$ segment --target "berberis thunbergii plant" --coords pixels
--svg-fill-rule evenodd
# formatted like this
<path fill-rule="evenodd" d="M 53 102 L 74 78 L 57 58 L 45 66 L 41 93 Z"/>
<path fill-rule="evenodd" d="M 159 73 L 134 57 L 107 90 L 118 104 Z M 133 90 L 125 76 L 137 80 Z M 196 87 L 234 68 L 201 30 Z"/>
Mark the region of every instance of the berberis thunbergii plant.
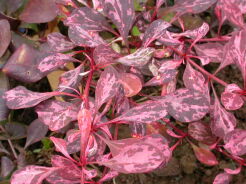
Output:
<path fill-rule="evenodd" d="M 233 161 L 239 167 L 234 170 L 228 167 L 214 179 L 214 184 L 226 184 L 246 166 L 246 161 L 242 156 L 246 154 L 246 130 L 237 128 L 237 121 L 232 112 L 243 107 L 246 93 L 246 28 L 243 16 L 246 11 L 246 0 L 238 0 L 157 0 L 155 5 L 148 4 L 147 0 L 77 0 L 29 0 L 19 17 L 20 20 L 29 23 L 42 23 L 52 21 L 55 17 L 68 28 L 68 33 L 53 32 L 41 38 L 39 48 L 24 44 L 19 46 L 1 69 L 8 76 L 26 83 L 36 82 L 56 70 L 64 70 L 57 89 L 49 92 L 33 92 L 22 86 L 18 86 L 3 93 L 2 98 L 8 109 L 20 109 L 34 107 L 39 118 L 33 123 L 43 127 L 47 125 L 50 131 L 66 133 L 58 137 L 53 133 L 50 138 L 59 154 L 51 156 L 52 167 L 29 165 L 15 171 L 11 178 L 11 184 L 40 184 L 44 181 L 53 184 L 80 184 L 89 183 L 100 184 L 115 177 L 120 173 L 145 173 L 166 166 L 172 157 L 172 152 L 184 141 L 189 141 L 198 160 L 208 166 L 218 165 L 218 161 L 215 155 L 224 155 Z M 241 72 L 244 84 L 229 84 L 219 78 L 217 74 L 228 65 L 235 65 Z M 3 55 L 11 41 L 9 20 L 0 20 L 0 56 Z M 204 20 L 192 28 L 187 27 L 186 21 L 182 17 L 187 14 L 201 14 L 209 11 L 217 20 L 210 24 L 211 20 Z M 126 123 L 132 131 L 132 138 L 118 139 L 119 127 Z M 229 24 L 234 29 L 225 34 L 221 32 L 223 24 Z M 212 63 L 219 63 L 216 72 L 207 71 Z M 221 95 L 217 90 L 217 86 L 225 88 Z M 66 67 L 68 63 L 74 65 L 73 70 Z M 34 142 L 29 140 L 25 147 Z M 165 128 L 165 133 L 158 130 Z M 184 124 L 182 129 L 178 124 Z M 48 130 L 44 128 L 45 135 Z"/>

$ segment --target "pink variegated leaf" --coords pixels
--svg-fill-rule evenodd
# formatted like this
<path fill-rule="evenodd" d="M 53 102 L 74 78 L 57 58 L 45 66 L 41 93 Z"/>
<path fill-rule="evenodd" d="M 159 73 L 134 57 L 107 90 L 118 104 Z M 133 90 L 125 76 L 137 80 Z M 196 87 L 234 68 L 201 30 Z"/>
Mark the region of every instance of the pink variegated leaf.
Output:
<path fill-rule="evenodd" d="M 163 61 L 159 69 L 158 70 L 159 73 L 165 73 L 167 71 L 177 69 L 177 67 L 178 67 L 182 64 L 182 60 L 169 60 L 167 61 Z"/>
<path fill-rule="evenodd" d="M 114 178 L 119 175 L 119 172 L 112 170 L 109 171 L 109 172 L 102 177 L 100 178 L 99 182 L 104 182 L 112 179 L 113 178 Z"/>
<path fill-rule="evenodd" d="M 108 160 L 104 162 L 99 162 L 99 164 L 105 165 L 113 170 L 117 171 L 121 173 L 136 173 L 147 172 L 155 169 L 162 164 L 166 165 L 170 159 L 172 154 L 171 151 L 168 146 L 167 140 L 163 137 L 157 134 L 151 134 L 153 135 L 146 136 L 140 139 L 137 139 L 136 142 L 133 142 L 127 145 L 127 138 L 125 141 L 123 140 L 119 140 L 122 144 L 122 142 L 125 142 L 125 146 L 122 146 L 122 150 L 116 155 L 111 159 Z M 144 152 L 146 154 L 141 154 Z"/>
<path fill-rule="evenodd" d="M 50 136 L 51 141 L 54 143 L 56 150 L 56 151 L 60 152 L 65 156 L 70 159 L 73 160 L 70 156 L 67 150 L 66 141 L 60 138 L 57 138 L 52 136 L 51 138 Z"/>
<path fill-rule="evenodd" d="M 127 97 L 131 97 L 137 94 L 141 91 L 142 87 L 142 83 L 138 76 L 135 75 L 130 73 L 121 73 L 119 76 L 119 82 L 123 87 L 125 96 Z"/>
<path fill-rule="evenodd" d="M 65 88 L 67 87 L 75 89 L 77 89 L 80 84 L 81 80 L 83 77 L 83 76 L 79 74 L 83 72 L 83 65 L 81 65 L 72 70 L 65 72 L 60 76 L 59 81 L 58 90 L 61 91 L 71 93 L 73 93 L 71 89 Z"/>
<path fill-rule="evenodd" d="M 246 154 L 246 130 L 238 129 L 236 129 L 230 132 L 225 135 L 224 140 L 225 143 L 224 148 L 232 154 L 238 156 L 240 156 Z"/>
<path fill-rule="evenodd" d="M 68 35 L 71 41 L 75 44 L 80 46 L 91 47 L 96 47 L 101 44 L 105 44 L 105 41 L 101 38 L 97 32 L 93 31 L 87 31 L 81 27 L 76 25 L 74 26 L 70 26 L 68 31 Z"/>
<path fill-rule="evenodd" d="M 56 5 L 54 0 L 29 0 L 26 6 L 19 17 L 20 19 L 21 20 L 28 23 L 41 23 L 48 22 L 54 19 L 56 16 L 58 12 L 58 9 Z"/>
<path fill-rule="evenodd" d="M 38 119 L 35 120 L 28 126 L 27 131 L 27 136 L 26 143 L 24 148 L 26 148 L 30 145 L 39 141 L 44 138 L 48 131 L 48 126 L 43 123 L 43 122 Z"/>
<path fill-rule="evenodd" d="M 168 94 L 173 93 L 176 89 L 177 80 L 175 77 L 174 79 L 167 83 L 168 84 L 163 84 L 162 89 L 161 96 L 164 96 Z"/>
<path fill-rule="evenodd" d="M 239 94 L 225 91 L 221 94 L 221 101 L 224 106 L 227 110 L 235 110 L 239 109 L 243 106 L 244 102 L 244 101 Z"/>
<path fill-rule="evenodd" d="M 186 68 L 184 72 L 183 77 L 184 84 L 186 88 L 198 91 L 202 93 L 204 92 L 205 83 L 205 79 L 203 75 L 203 74 L 196 70 L 192 68 L 192 67 L 188 62 L 186 65 Z"/>
<path fill-rule="evenodd" d="M 72 57 L 71 56 L 70 54 L 55 53 L 50 55 L 42 57 L 39 59 L 41 60 L 38 66 L 38 69 L 42 72 L 50 72 L 55 70 L 59 68 L 59 67 L 63 67 L 66 63 L 71 62 L 78 61 Z"/>
<path fill-rule="evenodd" d="M 91 133 L 91 129 L 93 118 L 91 111 L 84 108 L 82 108 L 79 112 L 77 116 L 79 128 L 81 132 L 81 153 L 83 156 L 87 156 L 85 155 L 87 144 L 88 144 L 88 140 Z"/>
<path fill-rule="evenodd" d="M 59 168 L 52 168 L 47 167 L 30 165 L 20 169 L 13 173 L 12 177 L 11 178 L 11 184 L 42 184 L 42 181 L 51 174 Z"/>
<path fill-rule="evenodd" d="M 150 24 L 148 28 L 146 30 L 143 37 L 143 43 L 142 43 L 144 48 L 148 47 L 152 41 L 153 42 L 155 40 L 160 38 L 165 32 L 167 28 L 171 26 L 171 24 L 167 22 L 160 19 L 156 20 Z"/>
<path fill-rule="evenodd" d="M 242 165 L 239 165 L 239 167 L 235 169 L 225 168 L 224 171 L 229 174 L 234 175 L 236 175 L 240 173 L 242 169 Z"/>
<path fill-rule="evenodd" d="M 158 39 L 159 42 L 165 45 L 170 46 L 176 46 L 181 44 L 182 42 L 177 39 L 174 38 L 171 32 L 170 32 L 166 30 L 162 36 Z"/>
<path fill-rule="evenodd" d="M 53 167 L 73 167 L 76 171 L 76 167 L 78 170 L 78 168 L 74 162 L 65 157 L 58 155 L 52 155 L 51 159 L 51 163 Z"/>
<path fill-rule="evenodd" d="M 78 107 L 72 103 L 55 100 L 49 100 L 45 102 L 40 104 L 36 107 L 36 113 L 37 113 L 40 120 L 48 126 L 50 130 L 55 131 L 59 130 L 68 125 L 71 121 L 75 121 L 77 119 Z"/>
<path fill-rule="evenodd" d="M 223 57 L 223 45 L 217 42 L 213 43 L 209 42 L 209 43 L 202 44 L 198 44 L 194 46 L 195 49 L 198 56 L 202 57 L 205 62 L 206 60 L 209 62 L 204 63 L 203 61 L 202 64 L 205 65 L 211 62 L 221 63 L 220 62 L 222 61 Z"/>
<path fill-rule="evenodd" d="M 242 14 L 245 14 L 246 12 L 246 2 L 241 0 L 231 0 L 231 2 L 237 5 L 240 9 Z"/>
<path fill-rule="evenodd" d="M 221 105 L 217 97 L 216 96 L 213 108 L 211 114 L 211 119 L 210 126 L 213 134 L 221 138 L 222 138 L 236 127 L 237 121 L 233 114 L 229 112 L 226 111 Z"/>
<path fill-rule="evenodd" d="M 75 46 L 74 44 L 67 39 L 67 37 L 58 32 L 53 32 L 55 33 L 50 33 L 47 37 L 47 41 L 49 45 L 50 48 L 55 52 L 63 52 L 68 51 L 74 48 Z"/>
<path fill-rule="evenodd" d="M 69 15 L 65 21 L 64 20 L 65 25 L 70 26 L 79 26 L 83 29 L 87 31 L 98 31 L 109 30 L 111 29 L 106 19 L 102 14 L 95 10 L 88 7 L 80 7 L 82 8 L 78 8 L 74 9 L 70 16 Z"/>
<path fill-rule="evenodd" d="M 37 66 L 39 61 L 37 59 L 38 55 L 38 51 L 35 49 L 25 44 L 22 44 L 11 56 L 8 60 L 6 64 L 4 66 L 2 71 L 10 77 L 23 82 L 28 82 L 28 83 L 32 82 L 36 82 L 45 76 L 46 75 L 39 70 L 38 71 Z"/>
<path fill-rule="evenodd" d="M 169 69 L 171 70 L 167 70 L 159 75 L 154 77 L 148 81 L 144 84 L 145 88 L 147 86 L 151 86 L 162 85 L 171 81 L 175 78 L 176 78 L 178 71 L 175 69 Z"/>
<path fill-rule="evenodd" d="M 98 80 L 95 93 L 95 106 L 96 106 L 98 110 L 101 106 L 103 104 L 115 96 L 117 91 L 118 91 L 119 86 L 118 77 L 117 71 L 111 66 L 108 66 L 102 73 L 99 80 Z"/>
<path fill-rule="evenodd" d="M 114 121 L 112 122 L 121 121 L 142 122 L 143 123 L 152 123 L 150 122 L 156 121 L 166 116 L 167 114 L 167 107 L 164 103 L 160 103 L 156 101 L 155 102 L 149 101 L 147 101 L 137 106 L 132 108 L 125 112 L 120 116 L 111 121 Z"/>
<path fill-rule="evenodd" d="M 146 65 L 150 60 L 155 49 L 150 47 L 144 48 L 143 47 L 138 49 L 133 53 L 128 55 L 120 58 L 116 60 L 118 62 L 124 64 L 122 65 L 130 66 L 134 66 L 138 67 Z"/>
<path fill-rule="evenodd" d="M 10 25 L 8 21 L 4 19 L 3 19 L 1 20 L 0 21 L 0 28 L 1 32 L 0 37 L 0 57 L 2 57 L 2 56 L 5 52 L 8 47 L 11 40 L 11 38 Z"/>
<path fill-rule="evenodd" d="M 110 46 L 106 45 L 102 45 L 104 44 L 97 46 L 94 51 L 93 54 L 93 58 L 96 64 L 99 65 L 104 65 L 112 63 L 114 63 L 116 58 L 117 60 L 120 56 L 121 58 L 121 54 L 118 53 L 113 50 Z"/>
<path fill-rule="evenodd" d="M 131 136 L 134 138 L 140 138 L 146 135 L 146 125 L 140 122 L 133 122 L 129 124 L 129 127 L 131 132 Z"/>
<path fill-rule="evenodd" d="M 209 110 L 209 102 L 206 96 L 200 92 L 184 88 L 182 88 L 178 90 L 164 98 L 164 102 L 165 100 L 167 104 L 167 110 L 169 114 L 177 120 L 181 121 L 182 122 L 187 122 L 196 121 L 201 119 L 206 115 Z"/>
<path fill-rule="evenodd" d="M 215 142 L 216 141 L 216 137 L 212 135 L 211 128 L 210 130 L 209 126 L 202 122 L 198 121 L 199 122 L 193 122 L 188 125 L 188 134 L 193 138 L 198 141 L 208 144 L 211 144 Z"/>
<path fill-rule="evenodd" d="M 96 169 L 92 169 L 88 170 L 87 169 L 83 169 L 83 171 L 85 174 L 87 179 L 90 180 L 93 178 L 95 178 L 97 175 L 97 170 Z"/>
<path fill-rule="evenodd" d="M 177 12 L 181 15 L 186 13 L 190 13 L 197 14 L 202 12 L 206 10 L 214 4 L 217 0 L 205 0 L 207 1 L 201 0 L 176 0 L 175 3 L 176 4 L 172 7 L 172 11 L 173 10 Z"/>
<path fill-rule="evenodd" d="M 119 0 L 102 0 L 102 7 L 105 14 L 111 19 L 118 29 L 123 39 L 126 43 L 127 45 L 127 40 L 128 34 L 132 26 L 135 19 L 135 15 L 134 4 L 132 0 L 127 0 L 123 1 Z"/>
<path fill-rule="evenodd" d="M 197 145 L 191 144 L 196 157 L 200 162 L 206 165 L 211 166 L 218 165 L 218 162 L 215 155 L 209 150 L 204 148 L 199 147 L 195 146 Z"/>
<path fill-rule="evenodd" d="M 47 92 L 43 93 L 33 92 L 29 90 L 22 86 L 18 86 L 14 88 L 6 92 L 5 91 L 4 98 L 9 109 L 18 109 L 32 107 L 47 99 L 48 99 L 55 95 L 54 94 L 53 92 Z"/>
<path fill-rule="evenodd" d="M 159 9 L 165 2 L 166 4 L 166 0 L 157 0 L 156 3 L 156 8 Z"/>
<path fill-rule="evenodd" d="M 230 184 L 231 180 L 232 180 L 232 176 L 229 174 L 225 172 L 223 173 L 221 173 L 216 176 L 213 182 L 213 184 Z"/>

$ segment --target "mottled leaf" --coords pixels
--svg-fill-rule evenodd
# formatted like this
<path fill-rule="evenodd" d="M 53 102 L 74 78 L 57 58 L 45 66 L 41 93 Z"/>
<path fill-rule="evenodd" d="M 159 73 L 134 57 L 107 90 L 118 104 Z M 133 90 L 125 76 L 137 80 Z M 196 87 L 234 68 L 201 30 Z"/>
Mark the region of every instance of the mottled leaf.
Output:
<path fill-rule="evenodd" d="M 96 106 L 98 110 L 101 106 L 103 104 L 115 96 L 117 91 L 118 91 L 119 86 L 118 77 L 117 71 L 111 66 L 108 66 L 101 74 L 100 78 L 97 83 L 95 94 L 95 106 Z"/>
<path fill-rule="evenodd" d="M 142 43 L 145 48 L 149 46 L 150 44 L 150 43 L 159 38 L 164 34 L 167 28 L 171 26 L 171 24 L 162 20 L 163 19 L 160 19 L 156 20 L 149 25 L 144 34 L 143 39 L 143 43 Z"/>
<path fill-rule="evenodd" d="M 112 179 L 119 175 L 119 172 L 112 170 L 109 171 L 109 172 L 102 177 L 100 178 L 99 182 L 104 182 Z"/>
<path fill-rule="evenodd" d="M 123 1 L 119 0 L 103 0 L 102 3 L 102 7 L 105 14 L 111 19 L 118 29 L 124 41 L 127 43 L 127 40 L 128 34 L 132 26 L 135 19 L 135 14 L 134 5 L 132 0 L 127 0 Z"/>
<path fill-rule="evenodd" d="M 240 156 L 246 154 L 246 130 L 238 129 L 236 129 L 230 132 L 225 135 L 224 140 L 225 143 L 224 148 L 232 154 L 235 155 Z"/>
<path fill-rule="evenodd" d="M 53 50 L 51 51 L 58 52 L 63 52 L 68 51 L 74 48 L 76 46 L 71 42 L 69 41 L 67 37 L 58 32 L 53 32 L 55 33 L 50 33 L 47 37 L 47 41 L 49 45 L 49 47 Z"/>
<path fill-rule="evenodd" d="M 68 16 L 64 23 L 68 26 L 79 26 L 83 29 L 87 31 L 98 31 L 109 30 L 111 29 L 106 19 L 102 14 L 95 10 L 88 7 L 83 7 L 75 9 L 74 9 L 70 16 Z"/>
<path fill-rule="evenodd" d="M 128 55 L 120 58 L 116 60 L 118 62 L 123 64 L 124 65 L 130 66 L 134 66 L 138 67 L 143 66 L 149 62 L 155 49 L 150 47 L 146 47 L 148 48 L 141 48 L 137 49 L 134 53 Z"/>
<path fill-rule="evenodd" d="M 30 165 L 20 169 L 15 172 L 14 173 L 11 178 L 11 184 L 42 184 L 42 181 L 53 172 L 58 169 L 56 168 L 51 168 L 47 167 Z"/>
<path fill-rule="evenodd" d="M 168 94 L 167 101 L 168 106 L 167 109 L 168 113 L 177 120 L 181 121 L 182 122 L 187 122 L 196 121 L 201 119 L 206 115 L 209 110 L 209 102 L 206 96 L 203 94 L 199 92 L 192 90 L 183 88 L 178 90 L 177 90 L 173 93 L 169 95 Z M 165 96 L 164 99 L 165 101 Z"/>
<path fill-rule="evenodd" d="M 119 77 L 119 82 L 123 87 L 124 89 L 124 93 L 126 97 L 131 97 L 137 94 L 141 91 L 142 87 L 142 83 L 140 79 L 135 75 L 130 73 L 121 73 Z"/>
<path fill-rule="evenodd" d="M 198 147 L 193 144 L 192 143 L 192 147 L 194 151 L 196 158 L 202 163 L 206 165 L 211 166 L 218 165 L 218 162 L 215 155 L 209 150 L 204 148 Z"/>
<path fill-rule="evenodd" d="M 224 172 L 225 173 L 221 173 L 216 176 L 213 182 L 213 184 L 229 184 L 232 179 L 232 176 L 231 175 Z"/>
<path fill-rule="evenodd" d="M 171 70 L 167 70 L 159 75 L 154 77 L 148 81 L 144 84 L 145 88 L 147 86 L 151 86 L 162 85 L 171 81 L 177 76 L 178 71 L 175 69 L 169 69 Z"/>
<path fill-rule="evenodd" d="M 237 123 L 236 119 L 232 113 L 226 111 L 221 105 L 218 99 L 216 97 L 215 100 L 213 108 L 211 114 L 211 119 L 210 126 L 213 134 L 221 138 L 225 137 L 224 136 L 235 128 Z"/>
<path fill-rule="evenodd" d="M 163 61 L 161 64 L 160 68 L 158 70 L 159 73 L 164 73 L 170 70 L 173 70 L 180 66 L 182 64 L 182 60 L 166 60 L 168 61 Z"/>
<path fill-rule="evenodd" d="M 113 50 L 110 46 L 106 45 L 100 45 L 96 47 L 93 53 L 93 58 L 96 64 L 99 65 L 106 65 L 112 63 L 114 63 L 116 58 L 117 59 L 122 56 L 121 55 Z"/>
<path fill-rule="evenodd" d="M 101 44 L 105 44 L 105 41 L 101 38 L 97 32 L 93 31 L 87 31 L 81 27 L 79 26 L 70 26 L 68 32 L 69 37 L 71 41 L 75 44 L 79 46 L 92 47 L 96 47 Z"/>
<path fill-rule="evenodd" d="M 205 84 L 205 79 L 203 75 L 203 74 L 196 70 L 192 68 L 192 67 L 188 62 L 186 65 L 186 68 L 183 75 L 183 79 L 185 87 L 189 89 L 198 91 L 202 93 L 204 92 Z"/>
<path fill-rule="evenodd" d="M 29 0 L 24 10 L 20 15 L 19 17 L 20 19 L 21 20 L 28 23 L 41 23 L 48 22 L 52 20 L 56 17 L 58 10 L 57 8 L 54 0 Z"/>
<path fill-rule="evenodd" d="M 11 172 L 12 172 L 15 167 L 14 163 L 7 157 L 6 156 L 2 156 L 1 159 L 1 177 L 5 178 L 5 177 L 9 176 Z"/>
<path fill-rule="evenodd" d="M 65 156 L 70 159 L 73 160 L 70 156 L 67 150 L 66 141 L 60 138 L 57 138 L 52 136 L 51 138 L 50 136 L 50 138 L 54 144 L 56 149 L 56 151 L 60 152 Z"/>
<path fill-rule="evenodd" d="M 1 29 L 0 38 L 0 57 L 2 57 L 2 56 L 5 52 L 8 47 L 11 40 L 11 38 L 10 25 L 8 21 L 4 19 L 3 19 L 1 20 L 0 21 L 0 31 Z"/>
<path fill-rule="evenodd" d="M 27 131 L 27 137 L 25 147 L 26 148 L 30 145 L 39 141 L 43 138 L 44 138 L 48 131 L 48 126 L 46 125 L 38 119 L 35 120 L 28 126 Z"/>
<path fill-rule="evenodd" d="M 195 122 L 189 123 L 188 128 L 188 134 L 193 138 L 196 140 L 207 144 L 211 144 L 215 142 L 216 141 L 216 137 L 213 136 L 211 130 L 209 126 L 202 122 L 198 121 L 199 122 Z"/>
<path fill-rule="evenodd" d="M 18 86 L 14 88 L 6 92 L 5 91 L 4 98 L 9 109 L 18 109 L 32 107 L 38 104 L 43 101 L 48 99 L 55 95 L 51 92 L 40 93 L 31 91 L 22 86 Z"/>

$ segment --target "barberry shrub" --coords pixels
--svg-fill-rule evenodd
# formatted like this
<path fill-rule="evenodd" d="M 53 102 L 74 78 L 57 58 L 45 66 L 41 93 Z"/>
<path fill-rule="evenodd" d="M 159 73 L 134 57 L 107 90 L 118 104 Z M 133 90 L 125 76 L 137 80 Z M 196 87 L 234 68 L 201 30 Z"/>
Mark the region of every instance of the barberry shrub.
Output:
<path fill-rule="evenodd" d="M 62 70 L 57 88 L 53 91 L 43 92 L 33 92 L 22 86 L 18 86 L 8 91 L 1 90 L 1 108 L 0 115 L 1 121 L 7 118 L 9 109 L 20 109 L 34 107 L 38 117 L 28 128 L 25 148 L 43 138 L 49 130 L 54 132 L 50 138 L 59 154 L 51 156 L 51 167 L 31 165 L 16 170 L 11 176 L 11 184 L 40 184 L 45 180 L 51 184 L 79 184 L 89 183 L 100 184 L 113 178 L 122 173 L 146 173 L 166 166 L 172 157 L 172 152 L 185 140 L 192 146 L 196 158 L 202 163 L 209 166 L 217 165 L 218 161 L 215 155 L 222 154 L 234 161 L 238 168 L 226 168 L 214 178 L 214 184 L 230 183 L 233 175 L 239 174 L 246 162 L 242 156 L 246 154 L 246 130 L 237 128 L 237 120 L 232 112 L 243 107 L 245 99 L 246 90 L 246 28 L 243 15 L 246 11 L 246 0 L 240 0 L 165 0 L 157 0 L 154 5 L 144 0 L 77 0 L 28 0 L 18 19 L 27 23 L 42 23 L 49 22 L 56 18 L 56 22 L 62 22 L 69 31 L 53 32 L 51 27 L 48 34 L 40 36 L 38 48 L 28 43 L 19 44 L 2 68 L 2 72 L 12 78 L 27 83 L 34 83 L 45 77 L 54 71 Z M 11 25 L 15 20 L 5 15 L 0 22 L 0 56 L 3 56 L 11 42 Z M 228 65 L 234 65 L 242 74 L 243 84 L 229 84 L 216 76 Z M 132 137 L 118 140 L 119 127 L 128 124 Z M 204 16 L 204 12 L 211 15 L 212 19 L 200 18 L 197 24 L 187 23 L 186 15 Z M 14 168 L 13 163 L 7 156 L 1 160 L 3 165 L 7 163 L 11 166 L 10 173 Z M 223 33 L 223 25 L 228 25 L 234 29 Z M 206 70 L 207 66 L 216 66 L 217 70 L 213 72 Z M 8 138 L 14 155 L 18 156 L 15 147 Z M 219 95 L 218 87 L 225 88 Z M 5 132 L 9 126 L 1 126 Z M 11 7 L 11 3 L 6 3 L 7 7 Z M 182 128 L 177 124 L 183 124 Z M 16 1 L 12 6 L 17 5 Z"/>

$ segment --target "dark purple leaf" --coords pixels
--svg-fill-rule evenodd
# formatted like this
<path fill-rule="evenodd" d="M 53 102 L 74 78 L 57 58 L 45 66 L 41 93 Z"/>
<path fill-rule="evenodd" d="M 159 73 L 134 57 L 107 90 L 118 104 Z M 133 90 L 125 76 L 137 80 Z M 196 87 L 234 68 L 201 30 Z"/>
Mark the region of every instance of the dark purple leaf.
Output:
<path fill-rule="evenodd" d="M 140 79 L 135 75 L 130 73 L 121 73 L 119 77 L 119 82 L 123 87 L 125 96 L 127 97 L 131 97 L 137 94 L 141 91 L 142 87 L 142 83 Z"/>
<path fill-rule="evenodd" d="M 189 89 L 198 91 L 202 93 L 204 92 L 205 84 L 205 79 L 203 75 L 203 74 L 196 70 L 192 68 L 192 67 L 188 62 L 186 65 L 186 68 L 183 75 L 183 80 L 185 87 Z"/>
<path fill-rule="evenodd" d="M 108 66 L 102 73 L 99 80 L 98 80 L 95 93 L 95 105 L 97 108 L 98 109 L 100 108 L 102 104 L 106 103 L 107 101 L 115 96 L 117 91 L 118 91 L 119 86 L 118 77 L 117 71 L 111 66 Z"/>
<path fill-rule="evenodd" d="M 8 155 L 10 154 L 7 150 L 7 148 L 6 150 L 2 143 L 1 141 L 0 144 L 0 153 L 4 153 Z"/>
<path fill-rule="evenodd" d="M 236 92 L 242 90 L 235 84 L 230 84 L 226 86 L 225 90 L 221 95 L 221 101 L 224 106 L 227 110 L 236 110 L 242 107 L 244 103 L 244 101 L 240 95 Z"/>
<path fill-rule="evenodd" d="M 15 167 L 14 163 L 7 157 L 6 156 L 2 156 L 1 159 L 1 177 L 5 178 L 6 177 L 12 172 Z"/>
<path fill-rule="evenodd" d="M 202 12 L 206 10 L 214 4 L 217 0 L 205 0 L 207 1 L 201 0 L 176 0 L 175 3 L 176 4 L 172 7 L 172 11 L 173 10 L 177 12 L 182 15 L 182 14 L 189 13 L 197 14 Z"/>
<path fill-rule="evenodd" d="M 93 53 L 93 58 L 96 64 L 99 65 L 106 65 L 112 63 L 116 62 L 115 61 L 115 59 L 119 59 L 117 58 L 121 57 L 121 54 L 118 53 L 113 50 L 110 46 L 106 45 L 100 45 L 96 47 Z"/>
<path fill-rule="evenodd" d="M 45 178 L 51 174 L 56 170 L 59 168 L 51 168 L 47 167 L 30 165 L 18 170 L 15 172 L 14 173 L 11 178 L 11 184 L 42 184 L 42 182 Z"/>
<path fill-rule="evenodd" d="M 213 108 L 211 114 L 211 119 L 210 126 L 213 134 L 221 138 L 225 137 L 224 136 L 235 128 L 237 123 L 236 119 L 232 113 L 226 111 L 221 105 L 218 99 L 216 97 L 215 100 Z"/>
<path fill-rule="evenodd" d="M 42 72 L 50 72 L 55 70 L 59 68 L 60 67 L 62 67 L 69 62 L 71 62 L 78 61 L 72 57 L 71 56 L 70 54 L 55 53 L 53 54 L 48 54 L 50 55 L 46 56 L 47 55 L 41 56 L 39 66 L 38 64 L 38 69 Z"/>
<path fill-rule="evenodd" d="M 44 138 L 48 131 L 48 126 L 46 125 L 38 119 L 35 120 L 28 126 L 27 131 L 27 137 L 25 147 L 26 148 L 30 145 L 39 141 L 43 138 Z"/>
<path fill-rule="evenodd" d="M 55 131 L 56 131 L 63 128 L 68 125 L 71 121 L 75 121 L 77 119 L 78 107 L 72 103 L 55 100 L 49 100 L 40 104 L 36 107 L 36 111 L 40 120 L 47 125 L 48 125 L 50 130 Z"/>
<path fill-rule="evenodd" d="M 225 135 L 224 140 L 225 143 L 224 148 L 232 154 L 238 156 L 240 156 L 246 154 L 246 130 L 238 129 L 236 129 L 230 132 Z"/>
<path fill-rule="evenodd" d="M 193 138 L 198 141 L 208 144 L 211 144 L 215 142 L 216 141 L 216 137 L 213 136 L 211 130 L 207 124 L 206 126 L 206 124 L 199 121 L 197 122 L 195 122 L 189 123 L 188 128 L 188 134 Z"/>
<path fill-rule="evenodd" d="M 21 20 L 28 23 L 41 23 L 48 22 L 54 19 L 56 16 L 58 12 L 58 10 L 54 1 L 55 0 L 29 0 L 24 10 L 19 17 L 20 19 Z"/>
<path fill-rule="evenodd" d="M 0 38 L 0 57 L 2 57 L 2 56 L 5 52 L 8 47 L 11 40 L 10 24 L 9 23 L 7 20 L 3 19 L 4 20 L 0 20 L 0 31 L 1 29 Z"/>
<path fill-rule="evenodd" d="M 183 89 L 176 90 L 175 92 L 167 96 L 166 100 L 164 96 L 164 101 L 167 101 L 167 106 L 168 104 L 167 110 L 169 114 L 177 120 L 181 121 L 182 122 L 187 122 L 196 121 L 201 119 L 206 115 L 209 110 L 209 102 L 206 96 L 203 94 L 199 92 L 192 90 L 183 88 Z"/>
<path fill-rule="evenodd" d="M 119 140 L 120 144 L 119 145 L 123 144 L 124 146 L 121 147 L 121 152 L 116 155 L 111 159 L 108 160 L 104 162 L 99 162 L 99 164 L 101 164 L 121 173 L 138 173 L 147 172 L 155 169 L 159 166 L 164 163 L 166 165 L 170 159 L 172 154 L 168 146 L 167 140 L 165 139 L 161 136 L 157 134 L 152 134 L 154 135 L 147 136 L 142 138 L 135 142 L 129 143 L 131 144 L 126 145 L 128 140 Z M 141 154 L 144 152 L 146 154 Z"/>
<path fill-rule="evenodd" d="M 78 26 L 87 31 L 96 31 L 111 30 L 111 28 L 106 19 L 102 14 L 95 10 L 87 7 L 81 7 L 83 8 L 78 8 L 73 11 L 70 16 L 68 16 L 64 23 L 68 26 Z"/>
<path fill-rule="evenodd" d="M 59 83 L 58 90 L 60 91 L 72 93 L 72 90 L 70 88 L 76 89 L 77 89 L 80 84 L 81 80 L 83 77 L 83 76 L 79 74 L 83 72 L 83 65 L 81 65 L 76 68 L 63 73 L 60 77 L 59 79 Z M 68 87 L 70 87 L 69 88 L 65 88 Z"/>
<path fill-rule="evenodd" d="M 164 103 L 160 103 L 156 101 L 148 101 L 144 103 L 132 108 L 125 112 L 120 116 L 113 120 L 111 120 L 115 122 L 118 121 L 128 121 L 135 122 L 150 123 L 154 121 L 156 121 L 166 116 L 167 114 L 167 107 Z"/>
<path fill-rule="evenodd" d="M 26 137 L 26 126 L 24 124 L 13 122 L 9 122 L 4 125 L 6 131 L 8 135 L 9 136 L 5 138 L 16 140 L 14 139 L 21 139 Z"/>
<path fill-rule="evenodd" d="M 135 15 L 134 4 L 132 0 L 127 0 L 123 1 L 119 0 L 103 0 L 102 3 L 102 7 L 105 14 L 111 19 L 118 29 L 124 41 L 127 43 L 127 40 L 128 34 L 132 26 L 135 19 Z"/>
<path fill-rule="evenodd" d="M 224 172 L 225 173 L 221 173 L 216 176 L 213 182 L 213 184 L 229 184 L 232 179 L 232 176 L 231 175 Z"/>
<path fill-rule="evenodd" d="M 145 47 L 145 48 L 149 46 L 150 44 L 150 43 L 159 38 L 164 34 L 167 28 L 171 26 L 171 24 L 160 19 L 156 20 L 150 24 L 148 28 L 146 30 L 143 37 L 143 47 Z"/>
<path fill-rule="evenodd" d="M 55 33 L 50 33 L 47 37 L 47 41 L 49 45 L 52 50 L 52 51 L 57 52 L 63 52 L 68 51 L 74 48 L 75 46 L 74 44 L 67 39 L 67 37 L 58 32 L 53 32 Z"/>
<path fill-rule="evenodd" d="M 138 67 L 146 65 L 150 60 L 155 49 L 150 47 L 146 47 L 148 48 L 140 48 L 133 53 L 126 56 L 120 58 L 116 60 L 118 62 L 123 64 L 124 65 L 130 66 L 134 66 Z"/>
<path fill-rule="evenodd" d="M 70 26 L 68 32 L 69 37 L 71 41 L 77 45 L 81 46 L 90 47 L 96 47 L 101 44 L 105 44 L 105 41 L 101 38 L 97 32 L 93 31 L 87 31 L 81 27 L 79 26 Z"/>
<path fill-rule="evenodd" d="M 35 82 L 39 80 L 45 76 L 42 72 L 37 69 L 38 61 L 37 59 L 38 55 L 38 51 L 31 47 L 25 44 L 24 44 L 19 47 L 9 59 L 7 63 L 5 65 L 3 69 L 4 74 L 5 73 L 12 78 L 13 78 L 20 81 L 27 82 Z"/>
<path fill-rule="evenodd" d="M 40 93 L 31 91 L 22 86 L 18 86 L 6 92 L 5 91 L 4 98 L 9 109 L 18 109 L 32 107 L 38 104 L 43 101 L 48 99 L 55 95 L 51 92 Z"/>

